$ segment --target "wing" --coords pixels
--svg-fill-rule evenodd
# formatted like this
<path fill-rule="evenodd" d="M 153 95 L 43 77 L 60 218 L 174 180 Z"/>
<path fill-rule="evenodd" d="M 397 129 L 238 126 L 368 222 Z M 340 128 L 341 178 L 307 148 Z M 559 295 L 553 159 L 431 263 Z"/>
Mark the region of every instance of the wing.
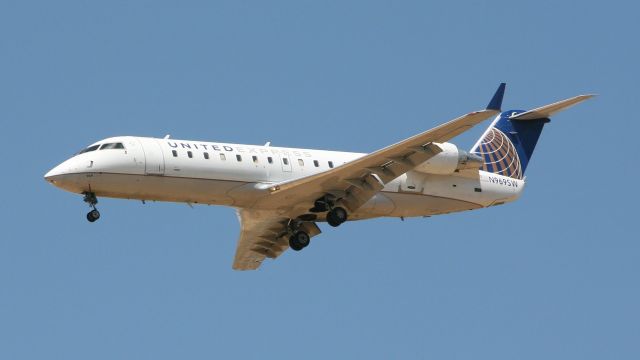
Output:
<path fill-rule="evenodd" d="M 252 209 L 237 210 L 241 225 L 241 232 L 237 247 L 233 268 L 239 270 L 248 270 L 257 269 L 266 257 L 277 258 L 289 247 L 287 236 L 292 221 L 311 237 L 319 234 L 320 230 L 313 221 L 302 221 L 298 217 L 308 212 L 314 201 L 323 196 L 332 195 L 337 202 L 351 211 L 355 211 L 383 188 L 385 184 L 421 164 L 443 150 L 436 143 L 444 142 L 468 130 L 477 124 L 499 112 L 504 92 L 504 84 L 501 84 L 486 109 L 467 114 L 429 130 L 325 172 L 276 184 L 264 184 L 255 190 L 266 193 L 254 205 Z"/>
<path fill-rule="evenodd" d="M 266 211 L 242 209 L 237 212 L 241 227 L 241 232 L 237 243 L 237 247 L 233 265 L 233 269 L 238 270 L 252 270 L 257 269 L 265 258 L 276 258 L 284 252 L 289 246 L 287 236 L 289 223 L 291 220 L 287 217 L 274 216 L 272 211 Z M 320 229 L 313 223 L 304 223 L 302 229 L 312 237 L 320 233 Z"/>
<path fill-rule="evenodd" d="M 429 130 L 325 172 L 276 184 L 264 185 L 270 194 L 262 198 L 256 205 L 263 207 L 280 208 L 294 204 L 299 206 L 298 211 L 302 211 L 304 207 L 309 208 L 315 200 L 327 194 L 333 195 L 344 206 L 350 211 L 355 211 L 391 181 L 421 164 L 442 151 L 437 143 L 445 142 L 454 137 L 468 130 L 477 124 L 498 113 L 496 109 L 488 109 L 467 114 Z"/>

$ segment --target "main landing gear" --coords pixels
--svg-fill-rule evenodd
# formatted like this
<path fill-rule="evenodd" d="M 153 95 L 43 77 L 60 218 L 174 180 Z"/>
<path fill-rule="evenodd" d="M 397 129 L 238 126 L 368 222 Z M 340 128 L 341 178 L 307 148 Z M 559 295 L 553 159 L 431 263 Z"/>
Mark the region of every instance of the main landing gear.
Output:
<path fill-rule="evenodd" d="M 298 231 L 296 232 L 290 236 L 289 240 L 289 244 L 290 248 L 296 251 L 299 251 L 303 249 L 309 245 L 310 241 L 310 237 L 306 232 L 302 231 Z"/>
<path fill-rule="evenodd" d="M 296 251 L 300 251 L 306 247 L 310 244 L 310 237 L 309 232 L 310 230 L 308 224 L 303 221 L 299 219 L 291 219 L 288 224 L 289 240 L 289 244 L 290 248 Z"/>
<path fill-rule="evenodd" d="M 335 197 L 329 195 L 325 195 L 314 202 L 314 207 L 309 210 L 310 212 L 315 213 L 327 212 L 326 217 L 327 222 L 332 226 L 336 227 L 347 221 L 348 215 L 347 211 L 342 207 L 334 205 L 336 201 Z"/>
<path fill-rule="evenodd" d="M 348 217 L 347 212 L 344 208 L 340 207 L 334 207 L 327 213 L 326 218 L 327 221 L 330 226 L 336 227 L 340 225 L 346 221 Z"/>
<path fill-rule="evenodd" d="M 289 247 L 295 251 L 300 251 L 309 245 L 310 241 L 309 231 L 312 231 L 300 218 L 290 221 L 288 226 L 289 236 Z M 317 212 L 327 211 L 326 220 L 331 226 L 336 227 L 347 221 L 348 215 L 347 211 L 342 207 L 339 206 L 333 207 L 332 204 L 328 204 L 319 200 L 310 211 Z M 314 235 L 320 232 L 314 224 L 318 232 L 313 232 Z"/>
<path fill-rule="evenodd" d="M 98 202 L 96 195 L 92 192 L 86 192 L 85 191 L 83 201 L 89 204 L 92 209 L 92 210 L 88 212 L 86 216 L 88 221 L 93 223 L 94 222 L 100 218 L 100 213 L 97 209 L 96 206 Z"/>

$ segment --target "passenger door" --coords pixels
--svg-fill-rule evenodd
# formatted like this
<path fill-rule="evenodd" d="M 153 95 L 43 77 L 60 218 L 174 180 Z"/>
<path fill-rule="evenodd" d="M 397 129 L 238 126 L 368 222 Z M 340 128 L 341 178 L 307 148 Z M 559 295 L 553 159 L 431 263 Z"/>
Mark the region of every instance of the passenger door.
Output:
<path fill-rule="evenodd" d="M 141 144 L 144 152 L 145 158 L 145 175 L 164 175 L 165 171 L 165 164 L 163 152 L 160 144 L 156 139 L 148 138 L 138 138 Z"/>

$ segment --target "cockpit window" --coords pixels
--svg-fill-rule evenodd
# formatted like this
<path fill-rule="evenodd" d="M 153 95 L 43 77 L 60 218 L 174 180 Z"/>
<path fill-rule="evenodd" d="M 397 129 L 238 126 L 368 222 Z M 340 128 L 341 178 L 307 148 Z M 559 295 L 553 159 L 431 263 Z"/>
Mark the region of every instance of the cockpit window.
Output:
<path fill-rule="evenodd" d="M 111 149 L 124 149 L 124 147 L 123 143 L 105 143 L 107 144 L 103 144 L 100 148 L 100 150 Z"/>
<path fill-rule="evenodd" d="M 88 147 L 84 149 L 77 153 L 80 154 L 97 150 L 98 149 L 100 145 L 99 144 L 97 145 L 93 145 Z"/>

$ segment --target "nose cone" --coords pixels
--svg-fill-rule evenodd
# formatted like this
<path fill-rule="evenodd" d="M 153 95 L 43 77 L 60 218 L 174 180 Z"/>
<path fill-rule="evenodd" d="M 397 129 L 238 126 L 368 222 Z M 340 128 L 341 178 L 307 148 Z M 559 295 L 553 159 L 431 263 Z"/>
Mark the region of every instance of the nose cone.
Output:
<path fill-rule="evenodd" d="M 44 179 L 55 186 L 66 189 L 68 184 L 73 178 L 73 174 L 78 172 L 77 162 L 74 157 L 63 162 L 52 169 L 44 175 Z"/>
<path fill-rule="evenodd" d="M 79 184 L 79 178 L 78 174 L 73 172 L 73 169 L 69 167 L 68 161 L 65 161 L 49 171 L 44 175 L 44 179 L 51 184 L 56 187 L 70 192 L 77 193 L 82 192 L 81 187 Z"/>
<path fill-rule="evenodd" d="M 55 178 L 58 177 L 64 173 L 62 172 L 60 164 L 49 171 L 44 175 L 44 179 L 49 182 L 53 184 L 55 184 Z"/>

